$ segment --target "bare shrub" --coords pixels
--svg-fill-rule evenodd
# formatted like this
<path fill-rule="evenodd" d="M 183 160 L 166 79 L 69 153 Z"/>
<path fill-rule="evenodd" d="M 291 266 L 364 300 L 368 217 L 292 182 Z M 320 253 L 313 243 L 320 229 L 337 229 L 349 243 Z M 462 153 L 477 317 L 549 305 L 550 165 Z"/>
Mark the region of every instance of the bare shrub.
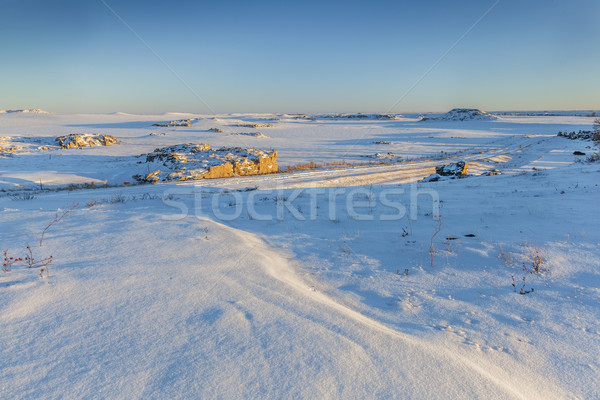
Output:
<path fill-rule="evenodd" d="M 546 256 L 544 252 L 539 248 L 530 246 L 528 249 L 529 254 L 528 255 L 527 261 L 530 265 L 530 269 L 526 269 L 526 263 L 524 262 L 523 264 L 525 271 L 538 274 L 546 270 L 543 266 L 546 260 Z"/>
<path fill-rule="evenodd" d="M 593 140 L 597 142 L 600 142 L 600 118 L 596 118 L 594 121 L 593 130 Z"/>
<path fill-rule="evenodd" d="M 547 259 L 546 251 L 534 245 L 528 245 L 524 245 L 527 252 L 523 255 L 520 256 L 505 250 L 500 246 L 498 256 L 508 267 L 517 267 L 520 262 L 522 271 L 520 274 L 511 274 L 511 286 L 513 287 L 513 291 L 522 295 L 534 292 L 534 288 L 529 284 L 527 282 L 529 277 L 542 274 L 548 270 L 545 266 Z M 522 275 L 519 280 L 516 277 Z"/>
<path fill-rule="evenodd" d="M 8 250 L 3 250 L 3 272 L 9 272 L 15 263 L 23 262 L 29 268 L 40 268 L 39 276 L 43 278 L 44 274 L 49 278 L 49 266 L 54 260 L 53 255 L 45 257 L 39 258 L 36 257 L 31 246 L 27 245 L 24 257 L 8 257 Z M 40 240 L 40 248 L 42 246 L 44 235 L 48 229 L 58 222 L 59 222 L 79 205 L 75 202 L 70 208 L 66 210 L 61 214 L 57 213 L 54 219 L 46 226 L 42 232 Z"/>
<path fill-rule="evenodd" d="M 442 221 L 441 216 L 437 219 L 438 225 L 436 229 L 436 230 L 430 239 L 430 246 L 428 251 L 430 255 L 430 264 L 432 268 L 434 265 L 434 255 L 438 253 L 438 251 L 435 247 L 434 244 L 434 240 L 442 230 Z"/>
<path fill-rule="evenodd" d="M 13 201 L 28 200 L 32 200 L 36 198 L 34 194 L 28 193 L 20 193 L 18 194 L 10 194 L 9 196 Z"/>
<path fill-rule="evenodd" d="M 49 277 L 49 265 L 53 262 L 53 257 L 51 254 L 49 257 L 38 259 L 34 258 L 32 250 L 29 244 L 26 248 L 28 253 L 25 257 L 25 262 L 29 268 L 40 268 L 40 277 L 43 277 L 44 272 L 46 272 L 46 276 Z"/>
<path fill-rule="evenodd" d="M 124 203 L 126 200 L 125 196 L 123 194 L 119 193 L 117 194 L 112 195 L 109 201 L 112 204 L 120 203 Z"/>
<path fill-rule="evenodd" d="M 42 245 L 43 240 L 46 232 L 52 225 L 58 222 L 59 222 L 73 210 L 78 206 L 78 203 L 73 203 L 71 207 L 63 212 L 59 217 L 59 214 L 57 213 L 54 219 L 46 226 L 42 232 L 40 242 L 40 248 Z"/>
<path fill-rule="evenodd" d="M 4 258 L 2 266 L 3 266 L 3 272 L 9 272 L 11 269 L 13 264 L 22 261 L 22 258 L 18 258 L 10 257 L 8 256 L 8 252 L 6 249 L 4 252 Z"/>

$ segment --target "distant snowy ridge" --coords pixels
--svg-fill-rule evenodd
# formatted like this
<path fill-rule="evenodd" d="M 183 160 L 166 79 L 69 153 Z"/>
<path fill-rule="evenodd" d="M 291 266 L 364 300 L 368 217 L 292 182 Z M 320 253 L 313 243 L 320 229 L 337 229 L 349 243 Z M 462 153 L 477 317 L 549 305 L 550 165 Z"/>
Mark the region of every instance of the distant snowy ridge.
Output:
<path fill-rule="evenodd" d="M 13 113 L 24 113 L 43 114 L 49 114 L 51 113 L 40 109 L 22 109 L 20 110 L 0 110 L 0 114 Z"/>
<path fill-rule="evenodd" d="M 451 110 L 445 114 L 439 117 L 422 117 L 421 120 L 424 121 L 429 120 L 452 121 L 480 120 L 494 120 L 499 119 L 499 117 L 484 111 L 478 109 L 456 108 Z"/>
<path fill-rule="evenodd" d="M 361 113 L 351 114 L 347 114 L 321 114 L 311 116 L 317 119 L 364 119 L 387 120 L 401 119 L 404 115 L 396 114 L 367 114 Z"/>

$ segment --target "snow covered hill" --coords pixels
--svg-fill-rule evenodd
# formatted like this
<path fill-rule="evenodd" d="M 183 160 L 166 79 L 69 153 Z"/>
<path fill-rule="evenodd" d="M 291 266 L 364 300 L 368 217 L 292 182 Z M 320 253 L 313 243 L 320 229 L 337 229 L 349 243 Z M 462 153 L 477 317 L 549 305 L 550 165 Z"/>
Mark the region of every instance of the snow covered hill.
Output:
<path fill-rule="evenodd" d="M 455 108 L 451 110 L 445 114 L 439 117 L 423 117 L 422 120 L 425 121 L 429 120 L 452 121 L 458 121 L 481 120 L 486 121 L 500 119 L 497 116 L 478 109 Z"/>

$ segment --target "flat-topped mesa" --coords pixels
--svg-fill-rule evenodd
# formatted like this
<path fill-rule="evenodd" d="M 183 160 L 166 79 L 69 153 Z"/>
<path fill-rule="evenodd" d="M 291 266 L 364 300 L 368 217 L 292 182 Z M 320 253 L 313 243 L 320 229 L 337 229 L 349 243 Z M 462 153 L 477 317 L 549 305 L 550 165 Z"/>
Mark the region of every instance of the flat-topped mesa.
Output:
<path fill-rule="evenodd" d="M 267 174 L 278 171 L 277 154 L 275 150 L 268 151 L 251 148 L 247 149 L 236 147 L 225 147 L 214 150 L 207 144 L 200 144 L 186 143 L 161 148 L 157 148 L 154 152 L 144 155 L 146 163 L 152 164 L 152 172 L 145 174 L 139 174 L 132 176 L 139 182 L 178 181 L 221 178 L 236 176 Z"/>
<path fill-rule="evenodd" d="M 113 136 L 88 133 L 82 134 L 72 134 L 64 136 L 60 136 L 56 138 L 56 142 L 58 142 L 59 146 L 64 149 L 77 148 L 100 146 L 107 146 L 118 143 L 117 139 Z"/>
<path fill-rule="evenodd" d="M 497 116 L 484 111 L 478 109 L 460 108 L 456 108 L 451 110 L 445 114 L 438 117 L 421 117 L 421 121 L 433 120 L 450 121 L 456 121 L 479 120 L 495 120 L 500 118 Z"/>

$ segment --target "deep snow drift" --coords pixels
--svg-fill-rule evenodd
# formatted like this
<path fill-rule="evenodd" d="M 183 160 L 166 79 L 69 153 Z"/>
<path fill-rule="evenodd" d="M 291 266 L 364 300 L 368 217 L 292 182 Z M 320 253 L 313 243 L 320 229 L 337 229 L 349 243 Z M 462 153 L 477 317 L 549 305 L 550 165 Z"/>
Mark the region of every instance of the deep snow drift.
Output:
<path fill-rule="evenodd" d="M 591 117 L 510 117 L 489 121 L 419 123 L 418 117 L 393 119 L 323 119 L 276 115 L 163 116 L 21 114 L 1 115 L 0 136 L 23 146 L 0 160 L 0 251 L 7 250 L 8 257 L 25 257 L 28 244 L 36 261 L 53 256 L 46 272 L 17 261 L 0 274 L 0 329 L 4 339 L 0 354 L 2 398 L 286 398 L 596 398 L 600 396 L 600 365 L 596 350 L 600 344 L 600 216 L 594 209 L 600 198 L 600 164 L 585 160 L 598 150 L 592 141 L 557 137 L 558 132 L 590 129 Z M 366 154 L 394 152 L 401 158 L 399 163 L 358 167 L 343 165 L 278 174 L 151 185 L 123 185 L 140 168 L 135 157 L 179 142 L 277 149 L 281 165 L 363 160 Z M 113 135 L 121 144 L 79 149 L 37 148 L 53 137 L 84 132 Z M 469 173 L 459 178 L 418 184 L 440 165 L 466 161 Z M 153 124 L 190 118 L 190 126 L 157 127 Z M 268 139 L 235 134 L 252 130 L 268 129 Z M 269 128 L 248 128 L 242 124 L 273 124 Z M 74 202 L 78 206 L 52 225 Z M 68 184 L 86 184 L 79 191 Z"/>

